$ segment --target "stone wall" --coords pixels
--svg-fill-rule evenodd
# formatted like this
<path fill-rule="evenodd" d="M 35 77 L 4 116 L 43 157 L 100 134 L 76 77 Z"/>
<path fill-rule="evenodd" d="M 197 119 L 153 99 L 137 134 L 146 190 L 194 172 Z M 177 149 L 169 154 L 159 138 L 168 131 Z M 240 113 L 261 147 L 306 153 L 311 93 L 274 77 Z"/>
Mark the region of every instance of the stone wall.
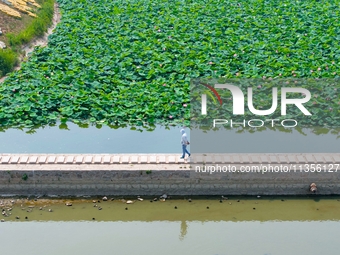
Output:
<path fill-rule="evenodd" d="M 42 195 L 53 196 L 55 195 L 66 196 L 99 195 L 160 195 L 164 193 L 171 195 L 303 195 L 312 194 L 309 190 L 309 185 L 314 182 L 318 186 L 317 194 L 329 195 L 330 194 L 340 194 L 340 173 L 299 173 L 295 172 L 283 173 L 216 173 L 212 174 L 204 173 L 195 173 L 189 170 L 99 170 L 66 170 L 26 170 L 10 170 L 8 171 L 0 171 L 0 193 L 2 196 L 7 195 Z"/>
<path fill-rule="evenodd" d="M 92 155 L 74 154 L 65 155 L 61 154 L 0 154 L 0 196 L 13 195 L 81 196 L 86 195 L 160 195 L 164 193 L 171 195 L 305 195 L 310 194 L 310 183 L 317 183 L 317 194 L 327 195 L 334 194 L 340 194 L 340 154 L 258 154 L 194 155 L 188 160 L 181 160 L 178 155 L 170 154 L 96 154 Z M 218 166 L 231 166 L 235 171 L 203 172 L 204 167 Z M 246 172 L 241 170 L 246 167 L 262 168 L 262 172 Z M 263 171 L 263 167 L 270 167 L 278 169 L 283 167 L 284 171 Z M 194 172 L 197 166 L 201 167 L 201 172 Z M 317 166 L 318 171 L 310 172 Z"/>

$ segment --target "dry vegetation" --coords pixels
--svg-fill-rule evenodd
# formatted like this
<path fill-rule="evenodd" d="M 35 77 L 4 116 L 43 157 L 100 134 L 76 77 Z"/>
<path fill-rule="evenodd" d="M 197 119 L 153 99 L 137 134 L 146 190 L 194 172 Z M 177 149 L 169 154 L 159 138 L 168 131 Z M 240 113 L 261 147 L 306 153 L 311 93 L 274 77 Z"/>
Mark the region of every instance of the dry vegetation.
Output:
<path fill-rule="evenodd" d="M 24 0 L 6 0 L 2 5 L 0 2 L 0 11 L 10 16 L 16 17 L 18 18 L 22 17 L 20 12 L 28 14 L 29 16 L 36 17 L 36 16 L 35 12 L 34 14 L 35 8 L 32 8 L 33 6 L 37 8 L 41 8 L 41 7 L 38 3 L 33 0 L 28 0 L 30 1 Z M 4 4 L 7 3 L 8 5 Z"/>

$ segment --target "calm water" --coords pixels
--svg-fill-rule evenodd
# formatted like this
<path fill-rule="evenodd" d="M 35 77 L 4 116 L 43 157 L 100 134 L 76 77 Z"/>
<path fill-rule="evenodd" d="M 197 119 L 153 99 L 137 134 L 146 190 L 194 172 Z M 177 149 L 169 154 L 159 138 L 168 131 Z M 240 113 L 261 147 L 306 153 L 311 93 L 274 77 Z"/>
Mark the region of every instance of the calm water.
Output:
<path fill-rule="evenodd" d="M 277 130 L 268 130 L 258 131 L 255 129 L 250 129 L 243 131 L 228 130 L 222 129 L 215 131 L 210 130 L 206 132 L 196 129 L 191 131 L 192 146 L 191 149 L 193 153 L 340 153 L 340 129 L 331 131 L 324 129 L 320 129 L 320 132 L 306 128 L 301 130 L 291 129 L 286 129 L 285 132 Z"/>
<path fill-rule="evenodd" d="M 180 127 L 169 127 L 168 129 L 162 126 L 157 126 L 154 131 L 142 131 L 130 130 L 130 128 L 124 128 L 112 129 L 106 126 L 99 129 L 94 126 L 86 128 L 79 128 L 76 124 L 68 123 L 68 130 L 58 128 L 58 126 L 41 128 L 32 134 L 28 134 L 23 131 L 15 129 L 10 129 L 0 133 L 0 153 L 181 153 L 180 137 Z M 190 133 L 189 128 L 186 132 Z"/>
<path fill-rule="evenodd" d="M 5 217 L 6 222 L 0 223 L 1 254 L 61 255 L 60 254 L 84 255 L 103 254 L 158 254 L 171 255 L 175 254 L 222 255 L 244 254 L 279 255 L 318 255 L 323 254 L 332 255 L 338 254 L 338 237 L 340 233 L 340 201 L 336 198 L 328 198 L 314 199 L 310 198 L 300 199 L 259 199 L 231 198 L 220 203 L 218 198 L 206 199 L 199 199 L 193 198 L 192 202 L 182 199 L 159 201 L 151 203 L 146 199 L 142 202 L 138 201 L 129 205 L 117 200 L 98 203 L 94 203 L 90 200 L 35 201 L 17 201 L 9 217 Z M 63 204 L 67 201 L 71 201 L 73 205 L 68 207 Z M 19 221 L 14 217 L 19 216 Z M 52 212 L 47 211 L 52 208 Z"/>
<path fill-rule="evenodd" d="M 181 153 L 180 136 L 180 127 L 170 127 L 167 129 L 162 126 L 158 126 L 152 131 L 145 131 L 141 132 L 127 128 L 112 129 L 106 126 L 99 129 L 94 126 L 86 128 L 79 128 L 76 124 L 68 123 L 68 130 L 58 128 L 58 126 L 41 128 L 32 134 L 28 134 L 23 131 L 14 129 L 10 129 L 0 133 L 0 153 Z M 238 133 L 237 130 L 205 133 L 186 128 L 190 140 L 191 137 L 191 144 L 189 148 L 192 152 L 247 153 L 309 153 L 316 152 L 335 153 L 340 152 L 340 131 L 332 132 L 325 130 L 318 135 L 308 129 L 303 129 L 301 133 L 292 129 L 290 133 L 270 130 Z"/>

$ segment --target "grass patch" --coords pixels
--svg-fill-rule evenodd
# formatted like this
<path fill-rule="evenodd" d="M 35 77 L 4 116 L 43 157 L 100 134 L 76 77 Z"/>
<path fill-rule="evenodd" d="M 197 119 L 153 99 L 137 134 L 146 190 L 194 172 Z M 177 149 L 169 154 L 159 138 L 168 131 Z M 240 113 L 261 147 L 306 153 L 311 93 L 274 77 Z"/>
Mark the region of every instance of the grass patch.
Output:
<path fill-rule="evenodd" d="M 27 181 L 28 177 L 28 176 L 25 172 L 22 176 L 22 180 Z"/>
<path fill-rule="evenodd" d="M 45 33 L 50 25 L 51 25 L 53 16 L 54 8 L 54 0 L 45 0 L 42 4 L 42 8 L 37 12 L 38 17 L 34 19 L 33 19 L 32 23 L 27 26 L 26 29 L 17 34 L 11 33 L 9 33 L 6 35 L 8 39 L 10 46 L 13 47 L 19 46 L 26 43 L 30 42 L 33 38 L 41 36 Z"/>
<path fill-rule="evenodd" d="M 1 49 L 0 52 L 0 77 L 1 77 L 12 71 L 14 67 L 17 63 L 17 55 L 13 50 L 9 49 Z"/>

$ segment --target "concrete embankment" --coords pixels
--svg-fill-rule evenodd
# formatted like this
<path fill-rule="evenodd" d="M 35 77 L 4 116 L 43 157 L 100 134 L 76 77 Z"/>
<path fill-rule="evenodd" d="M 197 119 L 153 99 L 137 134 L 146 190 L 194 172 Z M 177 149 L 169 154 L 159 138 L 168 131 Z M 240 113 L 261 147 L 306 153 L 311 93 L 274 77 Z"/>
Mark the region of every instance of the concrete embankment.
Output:
<path fill-rule="evenodd" d="M 340 154 L 235 154 L 213 155 L 193 155 L 189 161 L 180 160 L 178 155 L 168 154 L 113 154 L 95 154 L 91 155 L 61 154 L 0 154 L 0 196 L 14 195 L 80 196 L 85 195 L 159 195 L 165 193 L 171 195 L 303 195 L 312 194 L 310 184 L 316 183 L 316 194 L 325 195 L 340 194 Z"/>

